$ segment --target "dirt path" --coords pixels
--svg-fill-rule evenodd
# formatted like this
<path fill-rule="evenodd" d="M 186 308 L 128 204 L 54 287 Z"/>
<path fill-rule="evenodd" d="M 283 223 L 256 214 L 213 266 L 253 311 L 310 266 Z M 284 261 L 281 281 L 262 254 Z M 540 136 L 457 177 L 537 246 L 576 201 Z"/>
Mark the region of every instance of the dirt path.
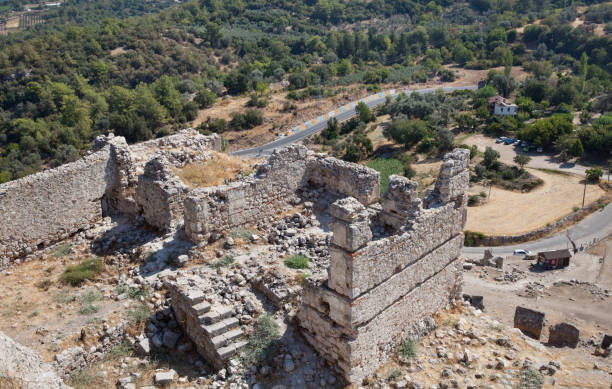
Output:
<path fill-rule="evenodd" d="M 612 281 L 612 274 L 605 273 L 603 278 L 599 276 L 601 267 L 598 256 L 585 253 L 579 253 L 572 257 L 570 266 L 564 269 L 544 272 L 533 272 L 528 269 L 532 261 L 525 261 L 518 257 L 507 257 L 504 266 L 504 271 L 510 271 L 514 266 L 526 274 L 526 278 L 512 283 L 503 283 L 492 280 L 497 276 L 503 273 L 495 269 L 487 268 L 488 277 L 480 278 L 481 267 L 475 267 L 470 271 L 464 273 L 465 293 L 485 296 L 485 310 L 488 314 L 511 326 L 516 305 L 520 305 L 545 312 L 549 325 L 561 321 L 572 321 L 580 323 L 586 331 L 581 337 L 586 338 L 600 330 L 612 331 L 612 312 L 610 306 L 611 298 L 594 293 L 592 285 L 584 284 L 577 285 L 555 284 L 559 280 L 569 281 L 575 279 L 583 282 L 596 283 L 604 290 L 604 285 Z M 541 292 L 535 297 L 527 297 L 524 291 L 526 284 L 537 282 L 543 285 Z M 612 245 L 612 240 L 608 239 L 605 244 Z"/>
<path fill-rule="evenodd" d="M 516 192 L 493 187 L 490 196 L 484 205 L 468 208 L 467 230 L 484 232 L 489 235 L 514 235 L 533 230 L 551 223 L 572 212 L 575 207 L 581 207 L 584 186 L 579 177 L 568 175 L 546 173 L 538 170 L 528 169 L 530 173 L 540 178 L 544 181 L 543 185 L 527 193 Z M 605 193 L 598 185 L 587 185 L 585 204 L 591 203 L 601 197 Z M 488 195 L 490 188 L 479 185 L 474 185 L 469 188 L 468 193 L 474 195 L 484 192 Z"/>

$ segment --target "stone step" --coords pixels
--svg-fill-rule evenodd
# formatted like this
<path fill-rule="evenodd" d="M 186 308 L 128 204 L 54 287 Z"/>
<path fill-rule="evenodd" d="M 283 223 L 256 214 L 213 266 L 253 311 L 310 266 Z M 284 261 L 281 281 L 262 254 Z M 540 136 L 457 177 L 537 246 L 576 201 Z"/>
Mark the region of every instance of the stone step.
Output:
<path fill-rule="evenodd" d="M 205 295 L 202 291 L 198 290 L 192 290 L 185 294 L 184 293 L 184 297 L 188 304 L 188 305 L 193 306 L 202 302 L 205 300 Z"/>
<path fill-rule="evenodd" d="M 238 342 L 232 343 L 227 346 L 221 348 L 217 350 L 218 353 L 222 360 L 228 360 L 236 353 L 246 346 L 249 343 L 246 341 L 240 341 Z"/>
<path fill-rule="evenodd" d="M 219 322 L 233 315 L 233 308 L 229 307 L 221 306 L 215 306 L 210 309 L 207 313 L 199 317 L 201 323 L 208 325 L 214 324 Z"/>
<path fill-rule="evenodd" d="M 241 328 L 237 328 L 212 338 L 211 341 L 214 346 L 217 350 L 225 346 L 243 335 Z"/>
<path fill-rule="evenodd" d="M 207 335 L 212 338 L 226 332 L 235 327 L 239 324 L 239 320 L 235 317 L 230 317 L 217 323 L 206 326 L 202 326 Z"/>
<path fill-rule="evenodd" d="M 192 306 L 192 308 L 198 316 L 210 311 L 211 307 L 211 304 L 205 301 Z"/>

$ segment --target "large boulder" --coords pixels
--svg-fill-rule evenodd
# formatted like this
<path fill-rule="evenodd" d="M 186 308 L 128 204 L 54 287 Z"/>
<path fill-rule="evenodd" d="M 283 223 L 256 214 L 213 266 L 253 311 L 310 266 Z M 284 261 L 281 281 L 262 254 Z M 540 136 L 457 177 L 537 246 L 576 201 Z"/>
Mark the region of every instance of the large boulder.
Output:
<path fill-rule="evenodd" d="M 566 323 L 559 323 L 553 326 L 550 326 L 549 331 L 549 339 L 548 344 L 552 346 L 559 347 L 568 347 L 575 348 L 579 341 L 580 333 L 578 329 L 574 326 L 570 324 Z"/>
<path fill-rule="evenodd" d="M 519 329 L 526 335 L 538 340 L 540 339 L 541 334 L 544 323 L 545 314 L 541 312 L 518 306 L 517 306 L 515 311 L 514 320 L 514 327 Z"/>

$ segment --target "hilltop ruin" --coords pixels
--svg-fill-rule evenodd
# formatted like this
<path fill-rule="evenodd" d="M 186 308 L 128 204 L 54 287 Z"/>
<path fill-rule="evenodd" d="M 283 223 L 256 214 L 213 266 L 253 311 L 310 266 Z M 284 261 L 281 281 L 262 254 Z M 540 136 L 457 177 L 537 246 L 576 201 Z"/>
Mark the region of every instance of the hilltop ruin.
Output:
<path fill-rule="evenodd" d="M 463 242 L 462 230 L 465 224 L 469 153 L 461 148 L 446 155 L 434 189 L 420 199 L 415 183 L 403 177 L 391 175 L 387 191 L 381 197 L 379 173 L 369 168 L 311 152 L 302 146 L 293 146 L 277 151 L 251 173 L 243 174 L 219 186 L 190 189 L 172 170 L 189 162 L 209 160 L 222 147 L 219 136 L 202 136 L 193 131 L 184 131 L 176 135 L 128 147 L 123 138 L 110 136 L 96 138 L 92 152 L 79 161 L 0 186 L 0 210 L 8 216 L 0 228 L 0 253 L 3 266 L 89 227 L 103 216 L 121 214 L 170 236 L 178 232 L 195 246 L 202 247 L 224 238 L 234 229 L 252 225 L 265 232 L 280 219 L 299 226 L 310 226 L 323 234 L 318 238 L 303 238 L 319 257 L 315 273 L 301 285 L 292 286 L 291 277 L 250 262 L 257 275 L 242 273 L 240 284 L 262 292 L 275 306 L 282 307 L 290 301 L 299 307 L 297 324 L 307 341 L 349 382 L 358 383 L 388 360 L 400 341 L 419 337 L 433 329 L 431 315 L 461 295 L 461 275 L 457 265 Z M 212 366 L 219 369 L 246 345 L 245 336 L 249 321 L 240 312 L 258 313 L 247 290 L 243 291 L 241 301 L 214 296 L 218 280 L 208 272 L 194 270 L 192 274 L 165 280 L 174 314 L 185 335 L 193 341 L 198 351 Z M 281 226 L 276 232 L 272 231 L 263 238 L 271 243 L 279 240 L 279 231 L 287 237 L 296 234 Z M 283 214 L 297 207 L 305 212 L 288 219 Z M 184 266 L 190 259 L 184 255 L 180 262 Z"/>

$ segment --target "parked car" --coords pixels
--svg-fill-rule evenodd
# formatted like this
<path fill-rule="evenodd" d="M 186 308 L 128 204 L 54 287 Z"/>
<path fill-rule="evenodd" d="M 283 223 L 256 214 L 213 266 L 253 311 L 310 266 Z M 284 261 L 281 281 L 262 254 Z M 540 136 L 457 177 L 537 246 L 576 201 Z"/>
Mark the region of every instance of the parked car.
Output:
<path fill-rule="evenodd" d="M 517 249 L 515 250 L 514 251 L 514 255 L 530 255 L 533 253 L 529 250 L 523 249 Z"/>
<path fill-rule="evenodd" d="M 541 147 L 539 147 L 535 150 L 539 153 L 542 153 L 543 152 L 543 148 Z"/>
<path fill-rule="evenodd" d="M 509 138 L 505 140 L 504 143 L 505 145 L 509 145 L 513 143 L 514 143 L 515 140 L 513 138 Z"/>
<path fill-rule="evenodd" d="M 496 140 L 496 143 L 500 143 L 504 142 L 507 138 L 508 137 L 502 136 L 500 138 L 499 136 Z"/>
<path fill-rule="evenodd" d="M 518 139 L 513 143 L 517 146 L 519 146 L 521 144 L 521 140 L 519 139 Z"/>
<path fill-rule="evenodd" d="M 526 141 L 522 141 L 520 145 L 524 148 L 524 147 L 528 147 L 528 143 Z"/>

